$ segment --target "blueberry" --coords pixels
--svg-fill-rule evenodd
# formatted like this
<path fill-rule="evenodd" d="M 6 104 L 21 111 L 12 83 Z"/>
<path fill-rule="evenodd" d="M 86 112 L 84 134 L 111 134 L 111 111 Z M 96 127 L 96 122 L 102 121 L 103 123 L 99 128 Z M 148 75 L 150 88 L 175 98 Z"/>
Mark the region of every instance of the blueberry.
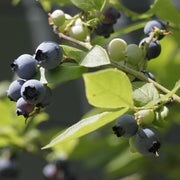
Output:
<path fill-rule="evenodd" d="M 113 128 L 114 133 L 118 136 L 116 137 L 122 137 L 120 136 L 126 137 L 130 137 L 136 134 L 136 133 L 138 129 L 138 127 L 137 122 L 133 116 L 128 114 L 125 114 L 121 116 L 116 120 L 116 123 L 114 127 Z"/>
<path fill-rule="evenodd" d="M 11 70 L 17 74 L 20 78 L 25 79 L 30 79 L 36 74 L 38 70 L 37 66 L 37 62 L 34 58 L 34 57 L 28 54 L 24 54 L 20 56 L 15 60 L 14 61 L 11 65 Z"/>
<path fill-rule="evenodd" d="M 106 38 L 110 37 L 110 35 L 114 32 L 113 25 L 111 24 L 105 24 L 101 22 L 99 22 L 95 27 L 95 33 L 100 36 L 104 36 Z"/>
<path fill-rule="evenodd" d="M 27 118 L 29 116 L 29 112 L 30 114 L 34 109 L 35 105 L 29 103 L 24 100 L 22 96 L 21 99 L 20 97 L 16 104 L 17 109 L 16 112 L 18 116 L 21 115 L 22 115 Z"/>
<path fill-rule="evenodd" d="M 51 102 L 52 98 L 52 93 L 51 89 L 47 86 L 45 86 L 45 93 L 44 97 L 41 102 L 36 105 L 36 106 L 40 107 L 44 107 L 48 106 Z"/>
<path fill-rule="evenodd" d="M 65 20 L 65 15 L 63 11 L 59 9 L 58 9 L 54 11 L 53 11 L 51 15 L 51 17 L 53 21 L 56 26 L 62 26 L 64 24 Z"/>
<path fill-rule="evenodd" d="M 26 81 L 23 85 L 21 89 L 21 95 L 25 100 L 26 101 L 31 104 L 36 104 L 40 103 L 43 99 L 44 98 L 46 89 L 45 88 L 43 84 L 39 81 L 35 79 L 31 79 L 31 80 Z"/>
<path fill-rule="evenodd" d="M 115 24 L 116 23 L 118 18 L 120 18 L 120 12 L 113 6 L 107 5 L 109 6 L 106 6 L 102 14 L 104 15 L 104 19 L 102 21 L 103 24 Z"/>
<path fill-rule="evenodd" d="M 110 58 L 115 61 L 121 61 L 125 60 L 125 54 L 124 52 L 127 46 L 127 44 L 123 39 L 119 38 L 115 38 L 111 40 L 108 45 L 107 50 Z"/>
<path fill-rule="evenodd" d="M 49 180 L 54 180 L 58 178 L 58 173 L 59 175 L 58 169 L 56 165 L 52 163 L 47 164 L 43 169 L 42 172 L 44 177 Z"/>
<path fill-rule="evenodd" d="M 159 20 L 150 20 L 152 21 L 148 21 L 144 28 L 144 32 L 147 36 L 148 35 L 152 32 L 153 32 L 155 28 L 157 28 L 161 30 L 165 30 L 166 28 L 164 23 L 163 23 Z M 165 36 L 163 35 L 159 35 L 158 38 L 159 40 L 163 38 Z"/>
<path fill-rule="evenodd" d="M 148 47 L 147 48 L 147 52 L 146 56 L 148 60 L 153 59 L 159 56 L 161 52 L 161 46 L 159 42 L 159 41 L 154 38 L 152 38 L 154 39 L 150 42 Z M 147 38 L 145 38 L 142 40 L 141 41 L 139 44 L 139 46 L 145 46 L 146 42 L 148 42 L 149 38 L 148 36 Z"/>
<path fill-rule="evenodd" d="M 126 51 L 127 61 L 128 63 L 132 65 L 138 65 L 138 63 L 140 63 L 142 61 L 143 57 L 143 53 L 142 49 L 141 49 L 135 44 L 129 44 L 126 48 L 125 53 Z"/>
<path fill-rule="evenodd" d="M 82 25 L 76 25 L 72 26 L 69 32 L 69 36 L 78 40 L 83 41 L 85 40 L 87 35 L 87 31 L 86 27 L 85 27 Z"/>
<path fill-rule="evenodd" d="M 18 176 L 18 169 L 17 162 L 14 160 L 8 159 L 1 157 L 0 160 L 0 177 L 3 178 L 14 178 Z"/>
<path fill-rule="evenodd" d="M 141 72 L 143 72 L 145 76 L 146 76 L 154 81 L 156 81 L 155 76 L 150 72 L 144 70 Z"/>
<path fill-rule="evenodd" d="M 17 80 L 13 81 L 10 85 L 8 91 L 7 89 L 7 94 L 8 98 L 12 101 L 16 101 L 21 97 L 21 93 L 20 93 L 22 85 L 23 85 L 25 81 L 23 80 Z"/>
<path fill-rule="evenodd" d="M 138 130 L 135 136 L 134 141 L 135 147 L 138 152 L 144 155 L 153 155 L 158 156 L 158 151 L 161 146 L 161 142 L 160 138 L 159 133 L 156 129 L 152 128 L 143 128 L 139 130 Z"/>
<path fill-rule="evenodd" d="M 69 174 L 67 167 L 68 167 L 67 164 L 67 162 L 59 159 L 57 159 L 53 161 L 44 166 L 44 167 L 42 172 L 45 178 L 49 180 L 53 180 L 58 179 L 61 177 L 61 178 L 67 180 L 65 179 L 69 180 L 66 177 L 67 174 Z"/>
<path fill-rule="evenodd" d="M 142 109 L 144 110 L 140 110 L 133 115 L 135 115 L 135 119 L 137 120 L 138 125 L 144 126 L 145 125 L 151 125 L 154 119 L 154 115 L 155 117 L 154 112 L 152 109 Z"/>
<path fill-rule="evenodd" d="M 47 69 L 52 69 L 58 66 L 60 63 L 62 59 L 63 55 L 62 49 L 57 43 L 50 41 L 44 41 L 46 42 L 42 42 L 37 48 L 35 52 L 35 58 L 38 62 L 39 65 Z"/>
<path fill-rule="evenodd" d="M 154 81 L 156 81 L 155 76 L 150 72 L 144 70 L 141 72 L 143 72 L 145 76 L 146 76 Z M 134 82 L 135 81 L 142 81 L 140 79 L 136 78 L 132 81 Z"/>

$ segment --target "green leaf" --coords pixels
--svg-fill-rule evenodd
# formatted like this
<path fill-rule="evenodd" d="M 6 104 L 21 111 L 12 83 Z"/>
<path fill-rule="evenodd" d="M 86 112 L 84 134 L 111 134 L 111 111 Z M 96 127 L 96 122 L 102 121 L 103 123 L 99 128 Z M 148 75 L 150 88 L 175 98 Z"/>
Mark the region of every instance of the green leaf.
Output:
<path fill-rule="evenodd" d="M 71 0 L 36 0 L 39 1 L 44 9 L 44 10 L 49 11 L 50 11 L 53 4 L 55 3 L 60 6 L 69 5 L 71 5 L 72 4 Z M 21 1 L 19 0 L 13 0 L 16 1 Z"/>
<path fill-rule="evenodd" d="M 3 80 L 5 81 L 1 81 L 0 84 L 0 98 L 1 98 L 7 94 L 7 91 L 9 87 L 10 83 L 9 81 Z"/>
<path fill-rule="evenodd" d="M 113 69 L 105 69 L 107 70 L 102 70 L 97 72 L 89 73 L 83 75 L 84 81 L 85 81 L 86 93 L 87 98 L 90 104 L 96 107 L 105 108 L 111 108 L 128 107 L 132 107 L 133 105 L 132 92 L 132 87 L 128 77 L 127 77 L 125 73 L 119 70 Z"/>
<path fill-rule="evenodd" d="M 137 105 L 139 107 L 147 105 L 149 102 L 159 99 L 159 94 L 157 90 L 152 83 L 140 82 L 134 82 L 133 84 L 132 82 L 133 90 L 133 99 L 136 107 Z"/>
<path fill-rule="evenodd" d="M 71 46 L 65 45 L 61 45 L 61 46 L 63 49 L 63 54 L 67 56 L 67 57 L 72 59 L 76 61 L 78 64 L 86 54 L 86 52 L 77 48 L 75 48 Z"/>
<path fill-rule="evenodd" d="M 11 106 L 10 103 L 7 103 L 3 101 L 0 101 L 0 109 L 1 115 L 0 126 L 11 125 L 12 125 L 12 123 L 13 117 L 10 110 L 11 110 Z"/>
<path fill-rule="evenodd" d="M 110 64 L 110 60 L 106 51 L 105 50 L 105 49 L 98 45 L 95 45 L 92 50 L 88 51 L 90 52 L 88 53 L 87 54 L 82 60 L 80 63 L 80 65 L 87 67 L 96 67 L 104 65 Z"/>
<path fill-rule="evenodd" d="M 12 126 L 3 126 L 3 128 L 0 128 L 0 147 L 5 146 L 16 145 L 20 147 L 23 147 L 24 145 L 24 140 L 21 135 L 20 137 L 16 129 Z"/>
<path fill-rule="evenodd" d="M 127 108 L 121 108 L 121 109 L 110 111 L 103 112 L 99 114 L 83 119 L 77 123 L 67 129 L 61 134 L 55 138 L 47 145 L 42 148 L 43 149 L 49 148 L 59 143 L 64 144 L 62 143 L 67 143 L 71 140 L 78 138 L 91 132 L 111 122 L 123 114 L 129 109 Z"/>
<path fill-rule="evenodd" d="M 100 10 L 105 0 L 71 0 L 72 3 L 76 6 L 83 10 L 87 11 L 96 10 Z"/>
<path fill-rule="evenodd" d="M 12 0 L 12 4 L 14 5 L 17 5 L 21 0 Z"/>
<path fill-rule="evenodd" d="M 56 84 L 54 83 L 59 83 L 71 80 L 76 79 L 82 76 L 83 73 L 87 72 L 87 68 L 82 66 L 80 66 L 75 63 L 63 63 L 63 64 L 59 66 L 55 69 L 51 70 L 46 70 L 43 68 L 40 69 L 41 73 L 41 79 L 40 81 L 44 83 L 51 83 Z"/>
<path fill-rule="evenodd" d="M 180 16 L 180 12 L 173 4 L 171 0 L 159 0 L 156 2 L 156 6 L 153 9 L 153 10 L 157 16 L 158 16 L 162 19 L 166 21 L 168 21 L 174 24 L 178 27 L 180 28 L 180 24 L 179 22 Z M 168 12 L 166 11 L 167 9 L 168 11 Z"/>

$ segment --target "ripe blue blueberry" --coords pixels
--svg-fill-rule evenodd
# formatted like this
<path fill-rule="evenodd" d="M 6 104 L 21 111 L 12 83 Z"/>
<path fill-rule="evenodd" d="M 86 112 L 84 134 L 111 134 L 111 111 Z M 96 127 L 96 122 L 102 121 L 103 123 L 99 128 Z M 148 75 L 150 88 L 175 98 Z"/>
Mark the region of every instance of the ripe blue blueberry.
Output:
<path fill-rule="evenodd" d="M 19 97 L 19 99 L 16 103 L 17 110 L 16 111 L 16 112 L 18 116 L 21 115 L 22 115 L 27 118 L 29 116 L 29 112 L 30 114 L 34 109 L 35 105 L 29 103 L 24 100 L 22 96 L 20 99 Z"/>
<path fill-rule="evenodd" d="M 50 41 L 44 41 L 46 42 L 42 42 L 37 48 L 35 52 L 35 58 L 38 62 L 39 65 L 47 69 L 52 69 L 58 66 L 60 63 L 62 59 L 63 55 L 62 49 L 57 43 Z"/>
<path fill-rule="evenodd" d="M 144 70 L 141 72 L 143 72 L 145 76 L 146 76 L 154 81 L 156 81 L 155 76 L 150 72 Z"/>
<path fill-rule="evenodd" d="M 126 137 L 130 137 L 136 134 L 136 133 L 138 129 L 137 121 L 136 120 L 133 116 L 128 114 L 125 114 L 121 116 L 116 120 L 116 123 L 114 127 L 113 128 L 114 133 L 118 136 L 116 137 L 122 137 L 120 136 Z"/>
<path fill-rule="evenodd" d="M 104 19 L 102 21 L 103 24 L 115 24 L 116 23 L 118 18 L 120 18 L 120 12 L 113 6 L 107 5 L 109 6 L 106 6 L 102 14 L 104 15 Z"/>
<path fill-rule="evenodd" d="M 159 20 L 150 20 L 152 21 L 148 21 L 144 28 L 144 32 L 147 36 L 148 35 L 156 29 L 154 28 L 157 28 L 161 30 L 165 30 L 166 28 L 164 23 Z M 158 38 L 159 40 L 163 38 L 165 36 L 163 35 L 159 35 Z"/>
<path fill-rule="evenodd" d="M 16 178 L 18 174 L 18 169 L 17 162 L 15 160 L 7 159 L 3 157 L 1 157 L 0 160 L 0 178 Z"/>
<path fill-rule="evenodd" d="M 159 42 L 159 41 L 154 38 L 153 39 L 149 44 L 148 49 L 147 47 L 147 52 L 146 56 L 148 60 L 153 59 L 159 56 L 161 52 L 161 46 Z M 145 38 L 142 40 L 141 41 L 139 44 L 140 48 L 142 46 L 146 46 L 144 45 L 148 42 L 149 38 L 148 36 L 147 38 Z"/>
<path fill-rule="evenodd" d="M 160 138 L 159 133 L 156 129 L 152 128 L 143 128 L 139 130 L 138 130 L 135 136 L 134 141 L 135 147 L 138 152 L 144 155 L 152 155 L 159 156 L 158 153 L 158 151 L 161 146 L 161 142 Z"/>
<path fill-rule="evenodd" d="M 45 86 L 45 93 L 44 97 L 41 102 L 36 105 L 36 106 L 40 107 L 44 107 L 43 108 L 47 106 L 51 103 L 52 97 L 52 93 L 51 89 L 47 86 Z"/>
<path fill-rule="evenodd" d="M 156 81 L 155 76 L 150 72 L 144 70 L 141 72 L 143 72 L 145 76 L 146 76 L 154 81 Z M 140 79 L 136 78 L 132 81 L 142 81 Z"/>
<path fill-rule="evenodd" d="M 44 86 L 40 81 L 35 79 L 31 79 L 31 80 L 26 81 L 23 85 L 21 89 L 21 95 L 24 99 L 26 101 L 31 104 L 36 104 L 40 103 L 43 99 L 45 95 L 45 91 L 46 91 Z"/>
<path fill-rule="evenodd" d="M 37 62 L 34 58 L 34 57 L 28 54 L 24 54 L 20 56 L 15 60 L 14 61 L 11 65 L 11 70 L 17 74 L 20 78 L 25 79 L 30 79 L 36 74 L 38 70 L 37 66 Z"/>
<path fill-rule="evenodd" d="M 19 80 L 21 79 L 17 80 L 16 80 L 11 83 L 8 90 L 7 89 L 7 94 L 8 98 L 12 101 L 16 101 L 21 97 L 21 93 L 19 92 L 21 92 L 21 88 L 25 81 L 23 80 Z"/>
<path fill-rule="evenodd" d="M 105 24 L 101 22 L 99 22 L 95 27 L 95 33 L 100 36 L 105 36 L 103 37 L 108 38 L 110 35 L 111 34 L 114 32 L 113 25 L 114 24 Z"/>

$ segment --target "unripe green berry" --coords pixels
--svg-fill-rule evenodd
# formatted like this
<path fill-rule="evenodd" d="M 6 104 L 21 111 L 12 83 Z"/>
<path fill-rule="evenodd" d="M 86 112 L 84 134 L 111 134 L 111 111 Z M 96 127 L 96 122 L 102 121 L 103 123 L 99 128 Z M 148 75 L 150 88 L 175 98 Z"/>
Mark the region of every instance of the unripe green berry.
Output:
<path fill-rule="evenodd" d="M 163 106 L 161 113 L 160 111 L 161 116 L 163 119 L 167 117 L 169 112 L 169 109 L 165 106 Z"/>
<path fill-rule="evenodd" d="M 82 26 L 82 22 L 81 18 L 80 18 L 76 19 L 76 20 L 74 24 L 75 26 L 79 25 Z"/>
<path fill-rule="evenodd" d="M 119 38 L 115 38 L 109 42 L 107 50 L 108 50 L 108 53 L 111 59 L 115 61 L 121 61 L 125 60 L 125 54 L 124 52 L 127 46 L 127 44 L 123 39 Z"/>
<path fill-rule="evenodd" d="M 85 27 L 82 25 L 74 25 L 76 26 L 72 26 L 69 32 L 69 36 L 78 40 L 83 41 L 85 40 L 87 35 L 87 31 L 86 27 Z"/>
<path fill-rule="evenodd" d="M 169 109 L 165 106 L 164 106 L 160 108 L 161 109 L 155 112 L 155 117 L 157 121 L 160 120 L 164 120 L 167 116 L 169 112 Z"/>
<path fill-rule="evenodd" d="M 66 21 L 67 20 L 72 19 L 72 16 L 66 13 L 64 14 L 65 16 Z"/>
<path fill-rule="evenodd" d="M 135 44 L 132 44 L 128 45 L 125 51 L 126 53 L 127 59 L 127 63 L 134 65 L 137 65 L 142 61 L 143 57 L 143 53 L 142 49 L 141 49 Z"/>
<path fill-rule="evenodd" d="M 56 26 L 62 26 L 64 24 L 65 20 L 65 15 L 63 11 L 58 9 L 58 10 L 53 11 L 53 14 L 52 12 L 51 17 L 53 21 Z"/>
<path fill-rule="evenodd" d="M 152 123 L 154 119 L 154 111 L 151 109 L 147 109 L 145 110 L 141 110 L 136 113 L 135 114 L 135 118 L 137 121 L 138 125 L 148 125 L 152 124 Z"/>

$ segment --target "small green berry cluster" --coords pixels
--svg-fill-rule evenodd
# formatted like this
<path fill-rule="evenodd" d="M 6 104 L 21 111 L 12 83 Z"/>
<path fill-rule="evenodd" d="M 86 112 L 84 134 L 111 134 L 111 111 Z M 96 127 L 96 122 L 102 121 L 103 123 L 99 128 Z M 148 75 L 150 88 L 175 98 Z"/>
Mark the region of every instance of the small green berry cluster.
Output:
<path fill-rule="evenodd" d="M 68 14 L 64 13 L 62 10 L 58 9 L 49 14 L 49 24 L 54 26 L 55 31 L 58 31 L 68 35 L 73 38 L 77 40 L 84 41 L 85 41 L 88 35 L 88 31 L 87 26 L 86 26 L 84 21 L 83 20 L 83 16 L 79 15 L 72 17 Z"/>

